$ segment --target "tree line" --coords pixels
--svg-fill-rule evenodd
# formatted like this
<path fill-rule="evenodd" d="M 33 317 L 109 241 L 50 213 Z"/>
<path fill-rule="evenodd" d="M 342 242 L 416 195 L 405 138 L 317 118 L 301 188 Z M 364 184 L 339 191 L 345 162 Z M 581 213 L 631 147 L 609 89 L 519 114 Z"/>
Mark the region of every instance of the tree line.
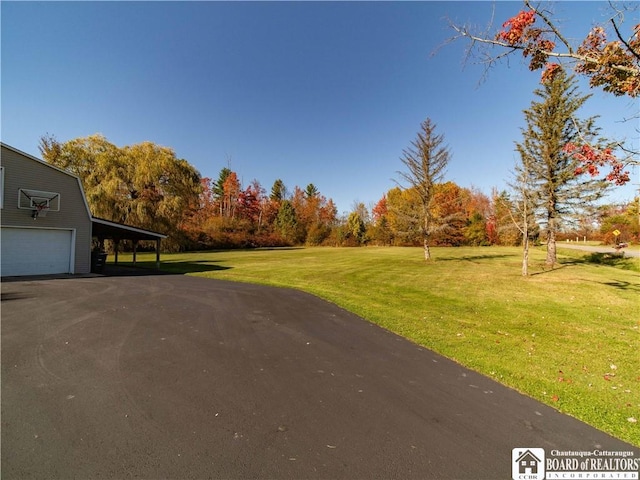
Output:
<path fill-rule="evenodd" d="M 429 261 L 431 245 L 523 245 L 523 275 L 527 274 L 528 243 L 543 239 L 547 246 L 547 264 L 556 264 L 556 241 L 568 236 L 599 238 L 609 242 L 613 231 L 619 231 L 618 240 L 637 240 L 640 232 L 637 200 L 623 206 L 595 206 L 610 185 L 630 182 L 628 166 L 638 166 L 637 153 L 620 142 L 601 138 L 594 118 L 580 119 L 577 113 L 590 96 L 579 94 L 574 76 L 570 76 L 561 63 L 551 63 L 548 59 L 568 59 L 576 74 L 588 77 L 592 85 L 613 94 L 634 97 L 640 95 L 640 25 L 636 25 L 630 38 L 622 37 L 623 10 L 615 10 L 610 20 L 617 39 L 610 42 L 604 28 L 597 25 L 577 48 L 566 39 L 548 11 L 524 1 L 526 9 L 507 21 L 494 37 L 474 35 L 468 28 L 452 25 L 461 37 L 471 39 L 471 51 L 479 44 L 506 49 L 506 53 L 495 55 L 483 52 L 488 67 L 504 56 L 519 51 L 530 60 L 530 70 L 543 69 L 541 87 L 535 90 L 531 106 L 524 111 L 525 126 L 514 148 L 520 155 L 514 166 L 509 190 L 492 192 L 490 197 L 475 189 L 465 188 L 445 179 L 446 167 L 452 156 L 434 122 L 428 117 L 400 159 L 406 170 L 397 172 L 400 180 L 374 205 L 355 204 L 348 215 L 339 216 L 334 202 L 322 195 L 313 183 L 289 190 L 279 178 L 268 193 L 257 180 L 242 186 L 236 172 L 223 167 L 217 179 L 203 178 L 186 160 L 177 158 L 172 149 L 147 142 L 119 148 L 99 134 L 62 143 L 51 136 L 41 137 L 40 150 L 45 161 L 76 174 L 81 180 L 93 215 L 170 235 L 165 247 L 174 250 L 296 245 L 422 245 L 425 259 Z M 596 178 L 603 167 L 611 168 L 605 179 Z M 566 52 L 558 52 L 557 45 L 563 46 Z"/>
<path fill-rule="evenodd" d="M 99 134 L 62 142 L 48 135 L 41 138 L 40 148 L 43 159 L 80 177 L 92 214 L 97 217 L 168 234 L 164 247 L 172 251 L 305 245 L 344 246 L 425 246 L 444 246 L 521 245 L 526 237 L 537 242 L 541 237 L 539 221 L 532 212 L 528 215 L 529 233 L 524 234 L 521 227 L 522 194 L 516 189 L 499 191 L 494 189 L 489 196 L 475 188 L 462 187 L 437 175 L 431 175 L 432 184 L 427 188 L 410 182 L 410 174 L 401 175 L 409 184 L 392 187 L 374 204 L 355 203 L 348 214 L 339 215 L 334 200 L 325 197 L 313 183 L 289 190 L 281 179 L 276 179 L 268 192 L 257 179 L 243 186 L 236 172 L 227 167 L 221 169 L 217 178 L 202 177 L 186 160 L 178 158 L 172 149 L 145 142 L 130 146 L 118 147 Z M 564 218 L 559 230 L 560 238 L 601 238 L 611 242 L 611 230 L 620 230 L 621 238 L 632 239 L 638 236 L 637 203 L 624 206 L 610 206 L 587 209 L 571 217 Z M 423 124 L 423 131 L 402 156 L 404 162 L 421 160 L 425 144 L 436 139 L 440 148 L 444 138 L 435 134 L 435 125 L 429 120 Z M 442 158 L 449 160 L 449 149 L 441 148 Z"/>

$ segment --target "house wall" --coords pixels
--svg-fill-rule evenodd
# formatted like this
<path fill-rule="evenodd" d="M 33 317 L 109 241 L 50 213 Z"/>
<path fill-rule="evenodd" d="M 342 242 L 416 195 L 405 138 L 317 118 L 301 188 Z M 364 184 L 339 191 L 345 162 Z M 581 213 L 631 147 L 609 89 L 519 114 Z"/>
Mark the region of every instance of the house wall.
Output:
<path fill-rule="evenodd" d="M 1 222 L 2 226 L 41 228 L 69 229 L 75 231 L 75 250 L 74 273 L 86 273 L 90 272 L 91 252 L 91 218 L 81 185 L 78 178 L 26 154 L 3 144 L 1 148 L 0 164 L 3 168 L 3 177 Z M 60 193 L 60 208 L 58 212 L 51 211 L 44 217 L 33 219 L 31 210 L 18 209 L 18 193 L 21 188 Z"/>

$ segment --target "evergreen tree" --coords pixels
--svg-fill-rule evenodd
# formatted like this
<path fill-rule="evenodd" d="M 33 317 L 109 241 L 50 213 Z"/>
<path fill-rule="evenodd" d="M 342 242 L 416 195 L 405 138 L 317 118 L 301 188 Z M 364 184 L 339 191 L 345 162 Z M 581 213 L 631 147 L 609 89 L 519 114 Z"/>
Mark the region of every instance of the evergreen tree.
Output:
<path fill-rule="evenodd" d="M 305 195 L 307 199 L 311 199 L 316 197 L 320 194 L 316 186 L 312 183 L 311 183 L 309 184 L 308 184 L 305 190 Z"/>
<path fill-rule="evenodd" d="M 299 241 L 299 232 L 297 214 L 292 204 L 289 200 L 285 200 L 281 203 L 275 222 L 275 226 L 282 238 L 289 242 L 294 244 Z"/>
<path fill-rule="evenodd" d="M 426 119 L 421 125 L 421 129 L 409 148 L 405 149 L 401 158 L 402 163 L 407 167 L 408 172 L 398 172 L 402 179 L 407 182 L 410 188 L 414 190 L 419 199 L 420 225 L 425 260 L 430 260 L 429 238 L 435 227 L 433 220 L 432 203 L 434 192 L 434 187 L 443 177 L 450 158 L 450 151 L 444 143 L 444 136 L 435 133 L 436 126 L 430 119 Z"/>
<path fill-rule="evenodd" d="M 527 126 L 522 131 L 524 141 L 515 144 L 520 156 L 520 162 L 516 169 L 517 175 L 521 177 L 532 207 L 538 216 L 546 232 L 547 248 L 546 264 L 552 265 L 556 263 L 556 234 L 560 230 L 563 221 L 570 221 L 573 214 L 589 205 L 604 193 L 605 185 L 600 181 L 575 175 L 579 163 L 564 150 L 565 145 L 581 140 L 594 144 L 598 130 L 595 126 L 595 116 L 580 121 L 575 114 L 590 96 L 578 94 L 575 79 L 562 71 L 547 81 L 533 93 L 537 98 L 524 113 Z"/>
<path fill-rule="evenodd" d="M 218 180 L 214 182 L 212 186 L 212 190 L 213 196 L 218 203 L 219 208 L 220 212 L 220 216 L 223 216 L 224 202 L 224 197 L 225 193 L 224 186 L 225 182 L 229 176 L 232 172 L 229 168 L 225 167 L 221 169 L 218 178 Z"/>
<path fill-rule="evenodd" d="M 270 199 L 274 201 L 280 202 L 286 199 L 287 195 L 286 187 L 284 183 L 281 179 L 277 179 L 274 183 L 271 190 Z"/>

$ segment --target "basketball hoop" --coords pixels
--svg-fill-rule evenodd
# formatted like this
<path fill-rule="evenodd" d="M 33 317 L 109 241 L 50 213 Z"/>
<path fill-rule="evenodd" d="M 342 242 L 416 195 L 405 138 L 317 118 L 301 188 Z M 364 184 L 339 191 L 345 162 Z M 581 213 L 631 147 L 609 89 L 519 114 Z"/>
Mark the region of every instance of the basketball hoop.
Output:
<path fill-rule="evenodd" d="M 46 215 L 50 207 L 49 206 L 48 201 L 44 201 L 42 202 L 34 202 L 34 205 L 35 209 L 33 210 L 32 217 L 35 221 L 38 217 L 46 217 Z"/>

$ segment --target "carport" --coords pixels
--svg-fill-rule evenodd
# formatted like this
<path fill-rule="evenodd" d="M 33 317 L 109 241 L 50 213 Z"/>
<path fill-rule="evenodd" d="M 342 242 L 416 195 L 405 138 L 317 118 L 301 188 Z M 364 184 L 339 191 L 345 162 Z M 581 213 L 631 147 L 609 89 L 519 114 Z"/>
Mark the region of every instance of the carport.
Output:
<path fill-rule="evenodd" d="M 133 244 L 133 264 L 136 264 L 137 245 L 139 241 L 146 240 L 155 241 L 156 259 L 156 268 L 160 269 L 160 252 L 161 240 L 167 238 L 167 235 L 122 224 L 103 219 L 92 217 L 92 237 L 97 238 L 102 249 L 104 245 L 104 241 L 108 239 L 114 241 L 115 264 L 118 264 L 119 245 L 122 240 L 130 240 Z"/>

